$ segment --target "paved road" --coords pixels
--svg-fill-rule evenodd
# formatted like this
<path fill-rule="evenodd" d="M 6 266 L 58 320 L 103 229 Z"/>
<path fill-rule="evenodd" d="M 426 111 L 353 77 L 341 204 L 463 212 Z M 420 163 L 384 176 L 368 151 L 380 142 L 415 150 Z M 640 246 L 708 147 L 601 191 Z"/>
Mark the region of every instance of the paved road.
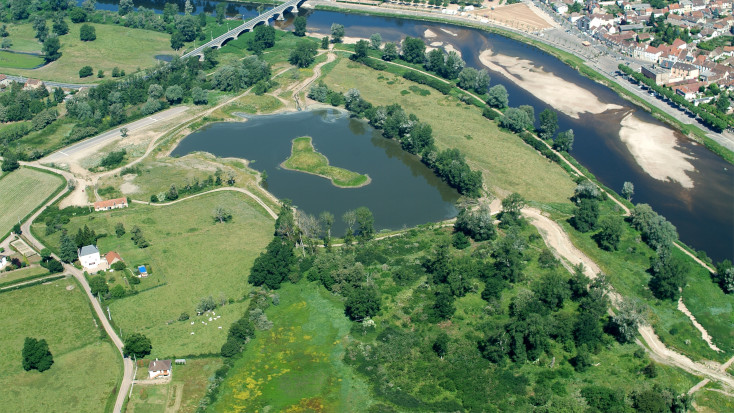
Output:
<path fill-rule="evenodd" d="M 41 159 L 39 163 L 57 162 L 62 161 L 69 156 L 92 147 L 99 145 L 101 146 L 121 137 L 120 129 L 126 127 L 129 132 L 144 128 L 157 122 L 167 120 L 182 113 L 189 108 L 185 106 L 178 106 L 152 115 L 134 122 L 125 125 L 121 125 L 115 129 L 103 133 L 94 137 L 86 139 L 59 150 Z"/>
<path fill-rule="evenodd" d="M 95 87 L 97 84 L 81 84 L 63 83 L 43 80 L 44 84 L 51 87 L 59 87 L 67 89 L 80 89 L 86 87 Z M 8 79 L 21 83 L 25 83 L 28 78 L 26 77 L 20 76 L 6 75 Z"/>
<path fill-rule="evenodd" d="M 85 292 L 106 332 L 122 356 L 123 343 L 109 322 L 100 304 L 92 294 L 88 283 L 82 271 L 73 266 L 68 264 L 64 264 L 64 270 L 75 277 Z M 33 246 L 39 250 L 43 249 L 44 245 L 40 241 L 35 238 L 31 232 L 30 227 L 33 222 L 47 207 L 66 195 L 69 189 L 65 189 L 49 201 L 26 221 L 21 226 L 23 237 Z M 129 389 L 133 381 L 133 363 L 131 359 L 123 357 L 124 368 L 123 379 L 120 385 L 119 390 L 114 409 L 115 413 L 120 413 Z M 51 254 L 56 259 L 60 258 L 54 254 Z"/>

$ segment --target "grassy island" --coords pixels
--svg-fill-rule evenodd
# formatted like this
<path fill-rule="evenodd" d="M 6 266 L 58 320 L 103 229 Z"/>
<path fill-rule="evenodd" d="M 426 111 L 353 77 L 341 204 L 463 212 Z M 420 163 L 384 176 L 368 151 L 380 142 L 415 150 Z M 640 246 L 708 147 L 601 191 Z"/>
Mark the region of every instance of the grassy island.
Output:
<path fill-rule="evenodd" d="M 304 172 L 320 176 L 329 179 L 335 186 L 347 188 L 364 186 L 370 183 L 370 179 L 368 175 L 364 175 L 338 167 L 330 166 L 327 158 L 322 154 L 316 151 L 313 146 L 311 137 L 300 137 L 293 140 L 291 155 L 288 159 L 281 164 L 284 168 L 291 170 Z"/>

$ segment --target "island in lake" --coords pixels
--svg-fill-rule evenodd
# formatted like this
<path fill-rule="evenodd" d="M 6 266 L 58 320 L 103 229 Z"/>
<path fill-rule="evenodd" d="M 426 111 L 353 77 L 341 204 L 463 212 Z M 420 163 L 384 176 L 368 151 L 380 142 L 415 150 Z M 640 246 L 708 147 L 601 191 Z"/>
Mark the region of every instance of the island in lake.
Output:
<path fill-rule="evenodd" d="M 328 159 L 322 154 L 316 151 L 312 143 L 312 137 L 298 137 L 292 141 L 292 147 L 290 157 L 280 165 L 285 169 L 309 173 L 329 179 L 334 186 L 345 188 L 353 188 L 365 186 L 371 181 L 369 176 L 330 165 Z"/>

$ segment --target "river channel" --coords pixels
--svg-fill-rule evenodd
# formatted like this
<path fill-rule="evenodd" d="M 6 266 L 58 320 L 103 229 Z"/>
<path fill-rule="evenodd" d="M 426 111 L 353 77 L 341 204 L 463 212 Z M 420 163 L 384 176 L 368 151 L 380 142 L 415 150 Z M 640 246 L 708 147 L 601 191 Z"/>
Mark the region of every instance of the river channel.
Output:
<path fill-rule="evenodd" d="M 450 218 L 457 214 L 455 203 L 459 197 L 459 193 L 441 180 L 416 157 L 403 151 L 398 143 L 384 138 L 364 121 L 352 119 L 345 112 L 330 109 L 253 117 L 244 122 L 213 123 L 186 137 L 173 152 L 171 156 L 180 156 L 195 151 L 205 151 L 223 157 L 236 157 L 248 159 L 252 168 L 267 172 L 267 189 L 280 199 L 290 199 L 299 209 L 316 216 L 325 210 L 335 214 L 334 234 L 342 235 L 345 227 L 341 218 L 345 212 L 365 205 L 374 213 L 376 229 L 398 229 Z M 331 165 L 369 175 L 371 182 L 360 188 L 339 188 L 323 177 L 285 169 L 279 165 L 290 156 L 292 139 L 310 135 L 315 149 L 327 157 Z"/>
<path fill-rule="evenodd" d="M 576 137 L 571 154 L 604 184 L 620 193 L 624 181 L 631 181 L 635 187 L 633 202 L 649 204 L 677 227 L 682 240 L 697 249 L 701 249 L 717 261 L 734 257 L 734 177 L 731 166 L 700 145 L 688 139 L 620 97 L 610 89 L 586 78 L 551 55 L 517 41 L 478 30 L 447 24 L 303 9 L 299 13 L 308 17 L 308 31 L 328 33 L 332 22 L 343 24 L 349 37 L 368 37 L 374 33 L 380 33 L 384 41 L 399 41 L 406 36 L 420 37 L 438 47 L 451 47 L 460 52 L 469 67 L 489 69 L 493 85 L 501 83 L 508 89 L 511 106 L 532 105 L 537 113 L 549 106 L 559 111 L 560 130 L 573 129 Z M 250 17 L 256 15 L 257 5 L 229 4 L 228 15 Z M 212 13 L 217 2 L 193 2 L 196 12 Z M 135 1 L 135 5 L 160 11 L 165 3 L 161 1 Z M 110 10 L 118 6 L 110 0 L 102 0 L 96 7 Z M 289 29 L 292 22 L 292 17 L 283 22 L 276 22 L 279 27 Z M 483 51 L 489 51 L 484 62 L 479 58 Z"/>

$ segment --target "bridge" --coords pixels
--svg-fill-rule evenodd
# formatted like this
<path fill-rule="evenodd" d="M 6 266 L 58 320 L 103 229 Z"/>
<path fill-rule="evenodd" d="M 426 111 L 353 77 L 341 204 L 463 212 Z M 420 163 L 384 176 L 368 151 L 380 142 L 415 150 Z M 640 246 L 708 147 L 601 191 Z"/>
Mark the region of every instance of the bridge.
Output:
<path fill-rule="evenodd" d="M 180 58 L 185 59 L 189 57 L 196 56 L 203 60 L 203 51 L 209 48 L 220 49 L 227 41 L 235 39 L 244 33 L 252 31 L 257 26 L 261 24 L 268 24 L 270 20 L 283 19 L 284 14 L 288 12 L 297 13 L 300 5 L 308 0 L 290 0 L 273 8 L 233 29 L 229 31 L 185 54 Z"/>

